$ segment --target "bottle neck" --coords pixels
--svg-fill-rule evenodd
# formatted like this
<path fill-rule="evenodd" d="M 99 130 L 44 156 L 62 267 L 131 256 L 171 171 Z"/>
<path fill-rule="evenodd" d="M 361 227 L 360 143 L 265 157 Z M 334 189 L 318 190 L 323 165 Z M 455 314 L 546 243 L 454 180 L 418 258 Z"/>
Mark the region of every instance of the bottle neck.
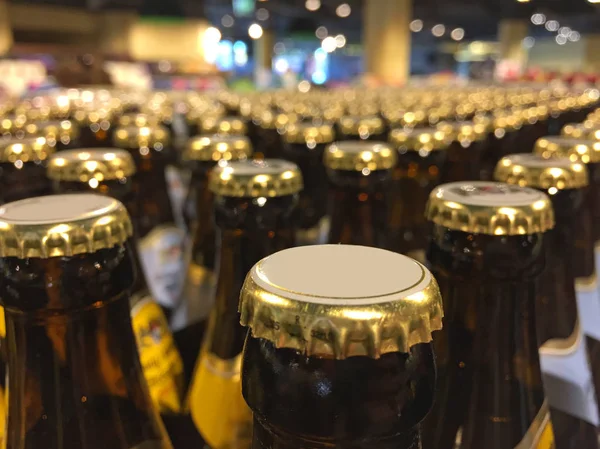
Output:
<path fill-rule="evenodd" d="M 32 162 L 24 162 L 20 169 L 11 163 L 0 163 L 0 195 L 3 203 L 6 203 L 38 196 L 47 195 L 51 193 L 51 183 L 46 174 L 47 163 L 44 162 L 39 164 Z"/>
<path fill-rule="evenodd" d="M 589 172 L 590 180 L 590 185 L 588 193 L 589 197 L 589 203 L 588 203 L 592 216 L 593 223 L 600 223 L 600 163 L 587 164 Z M 600 242 L 600 226 L 593 226 L 593 237 L 596 243 Z"/>
<path fill-rule="evenodd" d="M 391 171 L 381 171 L 371 172 L 367 177 L 359 172 L 329 170 L 329 178 L 331 184 L 328 209 L 331 220 L 331 224 L 328 242 L 334 244 L 339 243 L 377 247 L 385 249 L 390 249 L 389 216 L 389 193 L 391 182 Z"/>
<path fill-rule="evenodd" d="M 434 412 L 428 419 L 428 429 L 443 429 L 453 439 L 462 427 L 462 449 L 516 447 L 528 432 L 544 401 L 536 333 L 536 280 L 544 268 L 545 254 L 541 235 L 509 236 L 500 237 L 471 234 L 435 226 L 428 257 L 433 274 L 438 281 L 445 308 L 444 329 L 434 336 L 439 372 L 440 384 Z M 491 447 L 489 435 L 495 436 Z M 447 419 L 449 413 L 453 413 L 452 418 Z"/>
<path fill-rule="evenodd" d="M 240 319 L 238 311 L 239 295 L 246 275 L 257 262 L 275 252 L 294 246 L 294 229 L 291 216 L 297 201 L 295 195 L 286 197 L 270 198 L 260 205 L 255 198 L 232 198 L 218 197 L 215 206 L 215 218 L 217 226 L 216 295 L 210 325 L 209 346 L 212 353 L 222 359 L 231 359 L 241 354 L 246 331 L 239 323 Z"/>
<path fill-rule="evenodd" d="M 155 412 L 144 380 L 130 318 L 129 292 L 133 279 L 133 266 L 127 251 L 121 247 L 76 257 L 20 260 L 12 258 L 2 259 L 3 272 L 8 274 L 0 284 L 0 290 L 6 317 L 7 339 L 11 344 L 8 353 L 8 402 L 7 447 L 86 448 L 98 449 L 112 447 L 127 449 L 146 444 L 153 448 L 167 449 L 171 447 Z"/>

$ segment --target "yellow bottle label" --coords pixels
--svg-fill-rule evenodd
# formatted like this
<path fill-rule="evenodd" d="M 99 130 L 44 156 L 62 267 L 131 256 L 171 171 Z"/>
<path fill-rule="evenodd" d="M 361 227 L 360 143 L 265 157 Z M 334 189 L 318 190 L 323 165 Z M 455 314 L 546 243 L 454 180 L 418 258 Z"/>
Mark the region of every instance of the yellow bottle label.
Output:
<path fill-rule="evenodd" d="M 527 432 L 521 441 L 514 449 L 555 449 L 555 440 L 547 402 L 544 402 L 538 413 Z"/>
<path fill-rule="evenodd" d="M 5 430 L 7 423 L 7 417 L 6 412 L 8 404 L 8 395 L 5 395 L 4 387 L 0 387 L 0 448 L 6 448 L 5 434 Z"/>
<path fill-rule="evenodd" d="M 0 338 L 5 338 L 6 334 L 5 320 L 5 316 L 3 307 L 0 306 Z"/>
<path fill-rule="evenodd" d="M 249 448 L 252 429 L 252 415 L 242 396 L 241 387 L 241 354 L 231 360 L 223 360 L 213 354 L 203 351 L 198 362 L 189 397 L 189 405 L 192 418 L 197 428 L 208 445 L 214 449 L 230 448 Z"/>
<path fill-rule="evenodd" d="M 178 413 L 182 410 L 180 393 L 183 380 L 183 364 L 162 309 L 151 297 L 146 296 L 140 300 L 136 301 L 132 309 L 132 325 L 136 337 L 141 363 L 149 388 L 151 396 L 159 412 Z"/>

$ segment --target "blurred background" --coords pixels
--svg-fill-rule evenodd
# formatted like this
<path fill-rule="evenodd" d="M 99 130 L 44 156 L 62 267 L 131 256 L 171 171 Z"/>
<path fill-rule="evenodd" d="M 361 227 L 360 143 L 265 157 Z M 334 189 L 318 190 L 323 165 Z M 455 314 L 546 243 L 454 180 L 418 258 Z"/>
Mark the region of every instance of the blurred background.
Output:
<path fill-rule="evenodd" d="M 13 95 L 50 86 L 109 85 L 147 89 L 202 90 L 228 85 L 243 89 L 295 86 L 304 79 L 314 85 L 335 86 L 353 84 L 403 84 L 409 77 L 495 80 L 595 82 L 600 72 L 600 4 L 589 0 L 299 0 L 0 0 L 0 89 Z"/>

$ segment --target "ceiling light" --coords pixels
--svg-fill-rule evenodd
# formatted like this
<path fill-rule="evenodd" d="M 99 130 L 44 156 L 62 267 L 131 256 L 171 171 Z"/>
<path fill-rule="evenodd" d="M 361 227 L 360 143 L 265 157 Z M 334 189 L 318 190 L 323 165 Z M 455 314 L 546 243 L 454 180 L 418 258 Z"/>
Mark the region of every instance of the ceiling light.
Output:
<path fill-rule="evenodd" d="M 571 31 L 571 32 L 568 37 L 568 40 L 572 42 L 576 42 L 580 40 L 581 39 L 581 35 L 579 32 L 575 31 Z"/>
<path fill-rule="evenodd" d="M 321 45 L 323 49 L 324 50 L 328 53 L 331 53 L 335 51 L 337 47 L 337 43 L 335 38 L 330 36 L 331 37 L 327 37 L 322 41 Z"/>
<path fill-rule="evenodd" d="M 223 26 L 228 28 L 233 26 L 235 22 L 234 18 L 232 16 L 227 14 L 222 17 L 221 22 Z"/>
<path fill-rule="evenodd" d="M 588 0 L 588 2 L 593 4 L 600 3 L 600 0 Z"/>
<path fill-rule="evenodd" d="M 560 25 L 558 21 L 554 20 L 551 20 L 546 22 L 545 27 L 548 31 L 557 31 L 560 27 Z"/>
<path fill-rule="evenodd" d="M 456 41 L 459 41 L 463 39 L 465 35 L 465 33 L 464 29 L 460 28 L 455 28 L 451 33 L 451 38 Z"/>
<path fill-rule="evenodd" d="M 522 3 L 527 3 L 531 0 L 517 0 L 517 2 Z"/>
<path fill-rule="evenodd" d="M 440 37 L 444 35 L 445 31 L 445 26 L 442 24 L 436 24 L 432 29 L 432 34 L 437 37 Z"/>
<path fill-rule="evenodd" d="M 568 27 L 561 27 L 558 32 L 559 34 L 563 36 L 568 37 L 572 30 Z"/>
<path fill-rule="evenodd" d="M 409 29 L 414 32 L 418 32 L 422 31 L 423 27 L 423 21 L 419 19 L 416 19 L 411 22 L 409 26 Z"/>
<path fill-rule="evenodd" d="M 325 26 L 322 26 L 318 27 L 315 33 L 316 37 L 320 39 L 325 39 L 328 35 L 328 31 L 326 27 Z"/>
<path fill-rule="evenodd" d="M 535 44 L 535 38 L 530 36 L 529 36 L 525 38 L 524 38 L 522 43 L 524 48 L 529 49 L 531 49 Z"/>
<path fill-rule="evenodd" d="M 345 36 L 342 34 L 340 34 L 335 37 L 335 39 L 337 48 L 343 48 L 346 44 L 347 40 Z"/>
<path fill-rule="evenodd" d="M 222 36 L 220 31 L 217 28 L 213 27 L 209 27 L 205 30 L 204 37 L 205 42 L 209 42 L 218 43 L 221 39 Z"/>
<path fill-rule="evenodd" d="M 321 1 L 319 0 L 306 0 L 305 5 L 306 9 L 310 11 L 317 11 L 321 6 Z"/>
<path fill-rule="evenodd" d="M 546 17 L 545 15 L 540 13 L 535 13 L 537 14 L 533 14 L 531 18 L 531 22 L 536 25 L 543 25 L 546 21 Z"/>
<path fill-rule="evenodd" d="M 346 3 L 341 3 L 336 9 L 336 14 L 340 17 L 344 18 L 348 17 L 351 13 L 351 9 L 350 5 Z"/>
<path fill-rule="evenodd" d="M 270 14 L 268 10 L 264 8 L 261 8 L 256 11 L 256 16 L 258 20 L 264 21 L 268 19 L 270 15 Z"/>
<path fill-rule="evenodd" d="M 256 40 L 261 38 L 263 34 L 263 29 L 259 24 L 253 23 L 248 29 L 248 33 L 251 38 Z"/>
<path fill-rule="evenodd" d="M 561 45 L 565 45 L 567 43 L 567 39 L 566 37 L 561 35 L 557 35 L 555 39 L 557 43 L 557 44 Z"/>

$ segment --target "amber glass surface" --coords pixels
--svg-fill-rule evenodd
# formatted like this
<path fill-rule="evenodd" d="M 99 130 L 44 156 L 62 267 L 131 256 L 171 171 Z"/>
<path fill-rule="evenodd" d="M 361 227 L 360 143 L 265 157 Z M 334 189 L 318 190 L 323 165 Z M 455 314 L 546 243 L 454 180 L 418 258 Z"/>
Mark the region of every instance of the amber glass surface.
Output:
<path fill-rule="evenodd" d="M 352 357 L 342 360 L 308 357 L 292 349 L 277 348 L 267 340 L 255 338 L 248 332 L 243 356 L 242 387 L 244 397 L 254 414 L 253 449 L 349 448 L 354 449 L 420 449 L 419 425 L 432 405 L 435 386 L 435 366 L 431 344 L 414 345 L 408 353 L 388 353 L 377 359 L 360 356 Z"/>
<path fill-rule="evenodd" d="M 454 141 L 447 150 L 448 155 L 446 165 L 442 174 L 442 178 L 444 183 L 459 181 L 476 180 L 480 180 L 481 162 L 486 151 L 487 140 L 471 142 L 462 142 Z"/>
<path fill-rule="evenodd" d="M 130 318 L 130 291 L 134 282 L 134 265 L 126 245 L 78 256 L 43 259 L 0 258 L 0 298 L 6 314 L 8 353 L 8 420 L 6 440 L 8 448 L 55 449 L 78 448 L 171 448 L 171 444 L 155 411 L 143 376 Z"/>
<path fill-rule="evenodd" d="M 47 162 L 25 162 L 20 165 L 19 169 L 17 165 L 10 163 L 0 163 L 0 202 L 6 203 L 38 196 L 48 195 L 52 192 L 51 183 L 46 174 Z M 23 161 L 17 161 L 18 164 Z"/>
<path fill-rule="evenodd" d="M 444 328 L 433 336 L 438 365 L 438 386 L 435 407 L 423 425 L 424 449 L 453 449 L 457 440 L 462 441 L 461 449 L 513 449 L 526 435 L 544 400 L 536 334 L 535 302 L 537 294 L 536 281 L 545 266 L 545 252 L 542 235 L 504 236 L 480 235 L 457 231 L 434 225 L 432 239 L 427 254 L 431 270 L 439 284 L 444 303 Z"/>
<path fill-rule="evenodd" d="M 370 172 L 366 175 L 361 172 L 334 170 L 328 170 L 330 183 L 328 209 L 328 213 L 331 218 L 331 225 L 328 239 L 329 243 L 351 244 L 391 249 L 391 239 L 389 223 L 392 180 L 392 170 L 385 170 Z"/>

